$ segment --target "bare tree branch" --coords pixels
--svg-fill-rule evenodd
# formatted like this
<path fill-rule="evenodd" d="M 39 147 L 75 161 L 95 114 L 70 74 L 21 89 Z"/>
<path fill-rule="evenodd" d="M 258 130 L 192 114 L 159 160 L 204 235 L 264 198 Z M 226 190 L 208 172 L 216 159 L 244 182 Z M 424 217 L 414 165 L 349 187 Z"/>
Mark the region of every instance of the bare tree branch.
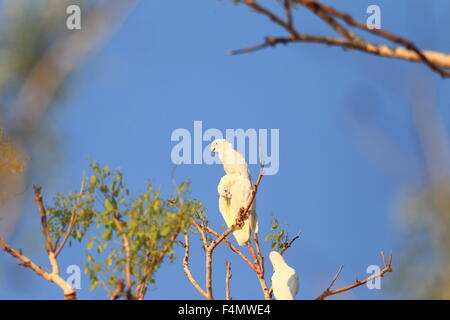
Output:
<path fill-rule="evenodd" d="M 327 297 L 333 295 L 348 291 L 352 289 L 362 285 L 376 278 L 383 277 L 386 272 L 392 272 L 392 252 L 390 255 L 389 262 L 386 262 L 383 251 L 381 254 L 384 268 L 377 273 L 368 277 L 361 281 L 357 280 L 352 284 L 339 289 L 331 289 L 337 279 L 340 275 L 343 268 L 343 266 L 340 267 L 338 271 L 333 278 L 329 286 L 321 295 L 316 298 L 316 300 L 323 300 Z"/>
<path fill-rule="evenodd" d="M 233 55 L 247 53 L 259 50 L 279 44 L 287 44 L 297 42 L 313 42 L 342 47 L 348 49 L 352 49 L 375 55 L 423 63 L 443 77 L 450 77 L 450 54 L 443 53 L 432 51 L 422 51 L 410 41 L 384 30 L 372 29 L 365 24 L 354 19 L 349 15 L 317 1 L 305 0 L 291 0 L 302 6 L 306 7 L 324 21 L 335 31 L 344 37 L 338 38 L 301 34 L 293 27 L 290 6 L 286 0 L 285 5 L 285 10 L 287 14 L 287 22 L 280 18 L 274 13 L 269 10 L 264 8 L 255 1 L 251 0 L 246 0 L 244 3 L 259 13 L 266 16 L 289 33 L 289 37 L 266 37 L 264 42 L 260 44 L 242 49 L 230 51 L 229 54 Z M 354 33 L 339 23 L 337 19 L 344 21 L 348 26 L 363 30 L 385 39 L 389 41 L 400 45 L 400 47 L 392 47 L 384 44 L 380 45 L 372 43 L 359 37 Z"/>
<path fill-rule="evenodd" d="M 194 286 L 206 299 L 211 300 L 213 299 L 212 275 L 212 269 L 213 253 L 215 249 L 221 242 L 225 242 L 231 249 L 247 262 L 258 275 L 260 279 L 261 284 L 265 283 L 264 277 L 261 280 L 259 263 L 258 263 L 256 258 L 256 263 L 252 263 L 235 247 L 226 239 L 227 236 L 238 228 L 242 227 L 242 226 L 249 217 L 249 211 L 255 199 L 258 188 L 264 173 L 263 168 L 262 167 L 257 180 L 254 186 L 246 207 L 241 209 L 238 217 L 235 223 L 228 228 L 220 235 L 205 224 L 201 225 L 197 223 L 192 219 L 194 227 L 196 227 L 200 234 L 204 245 L 206 244 L 205 251 L 205 260 L 206 268 L 205 283 L 206 291 L 204 291 L 195 281 L 190 272 L 187 264 L 189 249 L 187 244 L 185 242 L 185 250 L 187 250 L 185 254 L 184 266 L 185 272 L 191 282 Z M 216 238 L 212 242 L 208 244 L 204 230 L 216 236 Z M 170 199 L 169 202 L 177 206 L 180 210 L 184 210 L 182 205 Z M 266 300 L 268 297 L 268 292 L 267 285 L 265 285 L 267 293 L 265 292 Z M 188 240 L 187 234 L 185 236 L 187 240 Z"/>
<path fill-rule="evenodd" d="M 257 251 L 257 257 L 258 263 L 261 269 L 261 271 L 264 275 L 264 258 L 262 254 L 259 242 L 258 234 L 256 233 L 254 233 L 253 240 L 254 240 Z"/>
<path fill-rule="evenodd" d="M 256 272 L 257 272 L 257 270 L 254 264 L 237 248 L 232 244 L 225 238 L 223 241 L 229 248 L 239 256 Z M 210 233 L 217 237 L 221 236 L 218 233 L 208 226 L 204 226 L 205 230 Z"/>
<path fill-rule="evenodd" d="M 185 249 L 185 255 L 183 259 L 183 265 L 184 271 L 187 277 L 192 284 L 196 289 L 201 294 L 207 299 L 209 299 L 209 297 L 207 293 L 202 289 L 193 276 L 189 268 L 189 258 L 190 250 L 189 237 L 188 233 L 185 233 L 184 238 L 185 236 L 185 243 L 181 243 Z"/>
<path fill-rule="evenodd" d="M 204 231 L 205 224 L 199 224 L 194 220 L 196 219 L 192 219 L 192 222 L 193 224 L 196 228 L 201 236 L 203 245 L 203 248 L 206 250 L 209 245 L 207 240 L 206 235 Z"/>
<path fill-rule="evenodd" d="M 339 11 L 329 6 L 324 5 L 318 2 L 311 3 L 304 0 L 293 0 L 299 3 L 303 3 L 305 5 L 309 8 L 317 7 L 319 11 L 323 12 L 327 12 L 330 14 L 338 17 L 345 21 L 349 25 L 358 28 L 384 38 L 395 43 L 405 46 L 409 50 L 413 52 L 421 59 L 418 60 L 423 62 L 443 77 L 450 77 L 450 72 L 440 67 L 434 62 L 430 61 L 426 54 L 420 50 L 411 42 L 405 39 L 391 33 L 387 31 L 374 28 L 370 28 L 365 24 L 358 21 L 354 19 L 349 15 L 345 13 Z"/>
<path fill-rule="evenodd" d="M 12 256 L 22 261 L 19 265 L 29 268 L 42 277 L 48 281 L 57 284 L 63 291 L 65 300 L 76 300 L 76 293 L 72 286 L 67 283 L 64 279 L 60 277 L 60 275 L 53 270 L 51 274 L 45 271 L 40 267 L 35 264 L 28 258 L 19 251 L 17 251 L 10 247 L 4 239 L 0 236 L 0 244 L 4 249 L 8 253 Z"/>
<path fill-rule="evenodd" d="M 30 259 L 23 255 L 21 250 L 17 251 L 12 248 L 4 239 L 0 237 L 0 244 L 8 254 L 22 261 L 19 265 L 29 268 L 48 281 L 52 282 L 59 286 L 63 291 L 65 300 L 76 300 L 76 290 L 59 275 L 59 267 L 55 253 L 53 249 L 52 241 L 48 230 L 47 221 L 47 213 L 43 201 L 43 197 L 41 193 L 41 187 L 37 186 L 34 186 L 35 201 L 39 210 L 40 214 L 41 225 L 45 240 L 45 246 L 51 267 L 51 273 L 45 271 L 40 267 L 34 264 Z"/>
<path fill-rule="evenodd" d="M 54 253 L 53 248 L 52 241 L 49 234 L 48 230 L 47 221 L 47 215 L 44 204 L 43 203 L 43 198 L 41 192 L 41 187 L 34 185 L 36 186 L 33 186 L 34 189 L 35 201 L 38 207 L 41 219 L 41 224 L 45 239 L 45 247 L 48 254 L 50 255 L 50 253 Z"/>
<path fill-rule="evenodd" d="M 125 231 L 124 231 L 121 223 L 116 213 L 114 211 L 112 214 L 113 221 L 118 231 L 121 235 L 124 249 L 125 249 L 126 259 L 125 271 L 126 283 L 126 293 L 127 299 L 132 299 L 131 288 L 131 251 L 127 235 Z"/>

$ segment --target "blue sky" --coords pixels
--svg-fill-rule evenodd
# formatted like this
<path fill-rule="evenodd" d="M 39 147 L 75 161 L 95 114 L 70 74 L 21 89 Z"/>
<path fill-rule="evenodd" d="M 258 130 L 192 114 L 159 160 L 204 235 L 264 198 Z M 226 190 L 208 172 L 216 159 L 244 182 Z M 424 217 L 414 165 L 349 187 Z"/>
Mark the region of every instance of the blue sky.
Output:
<path fill-rule="evenodd" d="M 419 178 L 414 170 L 393 174 L 368 157 L 360 145 L 377 147 L 364 132 L 349 120 L 350 107 L 367 108 L 374 105 L 376 122 L 405 148 L 406 155 L 416 152 L 410 125 L 411 78 L 424 78 L 434 86 L 438 108 L 448 107 L 449 91 L 446 83 L 422 65 L 371 56 L 313 44 L 290 45 L 239 56 L 228 56 L 226 51 L 259 43 L 266 35 L 281 35 L 283 31 L 242 5 L 236 6 L 225 0 L 205 0 L 196 2 L 155 0 L 141 2 L 110 41 L 87 59 L 72 80 L 76 87 L 62 107 L 51 114 L 63 150 L 63 161 L 45 180 L 32 182 L 43 185 L 48 199 L 57 191 L 69 191 L 78 189 L 82 170 L 88 167 L 87 158 L 93 158 L 106 165 L 122 168 L 129 185 L 138 192 L 149 179 L 169 194 L 172 189 L 171 132 L 179 127 L 192 131 L 194 120 L 201 120 L 206 128 L 280 129 L 280 169 L 277 175 L 263 177 L 257 205 L 261 235 L 267 234 L 270 223 L 270 213 L 275 213 L 293 235 L 302 229 L 303 235 L 286 254 L 287 262 L 298 271 L 301 284 L 297 299 L 309 299 L 321 294 L 341 264 L 346 265 L 337 287 L 364 277 L 367 266 L 380 263 L 379 252 L 399 248 L 405 240 L 397 224 L 393 207 L 396 197 L 405 186 L 417 183 Z M 427 2 L 413 0 L 383 1 L 333 1 L 335 8 L 347 11 L 360 20 L 365 20 L 367 5 L 378 4 L 382 11 L 382 27 L 408 38 L 423 48 L 449 52 L 448 25 L 444 13 L 449 12 L 450 4 L 443 0 Z M 1 257 L 5 272 L 0 273 L 0 298 L 39 299 L 61 299 L 60 290 L 30 272 L 16 266 L 10 257 Z M 192 196 L 202 200 L 208 209 L 208 219 L 217 230 L 221 228 L 222 220 L 217 207 L 216 186 L 223 173 L 222 166 L 182 165 L 176 169 L 176 180 L 191 179 Z M 214 277 L 216 298 L 224 298 L 225 258 L 231 259 L 233 274 L 231 289 L 234 299 L 258 299 L 262 296 L 256 276 L 224 247 L 215 254 Z M 197 299 L 201 298 L 183 274 L 180 249 L 174 265 L 165 264 L 156 275 L 156 285 L 147 295 L 147 299 Z M 30 190 L 27 195 L 28 209 L 12 243 L 44 266 L 46 262 Z M 373 299 L 396 297 L 395 292 L 387 290 L 391 276 L 382 279 L 383 290 L 372 290 L 362 287 L 339 297 Z M 303 31 L 322 34 L 326 29 L 320 21 L 302 9 L 294 18 Z M 83 248 L 65 249 L 61 257 L 61 268 L 82 262 Z M 199 250 L 194 250 L 190 265 L 199 282 L 203 283 L 204 258 Z M 103 290 L 88 291 L 88 278 L 83 275 L 79 299 L 101 299 L 105 297 Z M 253 177 L 257 176 L 259 166 L 251 166 Z M 263 243 L 263 251 L 268 255 L 270 243 Z M 24 236 L 35 232 L 34 241 Z"/>

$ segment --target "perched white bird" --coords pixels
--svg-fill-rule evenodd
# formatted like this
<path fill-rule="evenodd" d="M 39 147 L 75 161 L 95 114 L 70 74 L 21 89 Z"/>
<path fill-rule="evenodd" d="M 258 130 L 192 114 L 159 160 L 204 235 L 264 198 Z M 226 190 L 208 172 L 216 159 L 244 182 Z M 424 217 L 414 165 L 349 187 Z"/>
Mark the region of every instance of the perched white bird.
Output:
<path fill-rule="evenodd" d="M 299 279 L 295 270 L 286 264 L 285 260 L 279 252 L 272 251 L 269 256 L 274 269 L 274 273 L 272 277 L 272 285 L 274 297 L 278 300 L 293 300 L 298 292 L 299 286 Z"/>
<path fill-rule="evenodd" d="M 219 200 L 219 209 L 224 219 L 227 226 L 229 227 L 235 223 L 239 215 L 241 207 L 246 208 L 248 204 L 252 191 L 251 183 L 248 179 L 238 174 L 226 174 L 221 179 L 218 186 Z M 254 200 L 249 211 L 249 216 L 241 228 L 233 232 L 234 235 L 239 245 L 241 246 L 247 243 L 252 232 L 258 233 L 258 225 L 255 207 L 257 207 Z"/>
<path fill-rule="evenodd" d="M 249 169 L 244 157 L 239 152 L 234 149 L 231 143 L 224 139 L 215 139 L 211 144 L 211 152 L 218 153 L 220 159 L 224 166 L 224 169 L 227 174 L 238 174 L 243 176 L 249 179 L 251 184 L 251 178 Z"/>

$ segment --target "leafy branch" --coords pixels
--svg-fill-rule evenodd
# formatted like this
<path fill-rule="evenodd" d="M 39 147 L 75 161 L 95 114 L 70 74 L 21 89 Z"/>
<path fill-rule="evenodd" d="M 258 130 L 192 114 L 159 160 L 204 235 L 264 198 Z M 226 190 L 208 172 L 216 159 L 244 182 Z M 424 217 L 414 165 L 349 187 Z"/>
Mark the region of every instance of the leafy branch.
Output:
<path fill-rule="evenodd" d="M 189 184 L 185 182 L 176 187 L 176 201 L 183 201 L 188 205 L 182 213 L 174 212 L 174 206 L 161 196 L 161 192 L 148 183 L 145 191 L 136 197 L 132 197 L 130 190 L 125 185 L 121 171 L 117 169 L 113 171 L 106 167 L 101 167 L 97 162 L 91 161 L 92 174 L 88 180 L 84 178 L 79 192 L 71 192 L 66 195 L 59 193 L 54 197 L 53 206 L 45 206 L 40 187 L 35 186 L 35 201 L 39 210 L 42 230 L 45 240 L 45 248 L 53 271 L 49 274 L 33 263 L 19 251 L 12 249 L 3 238 L 0 243 L 6 251 L 16 258 L 22 261 L 21 264 L 30 268 L 49 281 L 54 282 L 62 288 L 66 299 L 76 299 L 75 289 L 60 277 L 57 258 L 66 245 L 72 246 L 73 241 L 86 244 L 85 272 L 89 277 L 92 291 L 100 284 L 107 292 L 111 299 L 144 299 L 149 285 L 155 282 L 154 274 L 166 259 L 173 263 L 174 257 L 174 246 L 180 233 L 184 233 L 189 226 L 193 212 L 202 211 L 202 203 L 187 197 Z"/>

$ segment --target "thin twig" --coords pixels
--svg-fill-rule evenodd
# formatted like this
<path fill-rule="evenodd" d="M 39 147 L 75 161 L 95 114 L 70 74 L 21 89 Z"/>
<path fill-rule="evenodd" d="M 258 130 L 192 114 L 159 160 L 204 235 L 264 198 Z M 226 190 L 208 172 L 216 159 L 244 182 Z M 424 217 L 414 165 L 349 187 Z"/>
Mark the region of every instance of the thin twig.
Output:
<path fill-rule="evenodd" d="M 209 246 L 207 238 L 205 233 L 203 229 L 203 226 L 204 228 L 205 224 L 199 224 L 193 219 L 192 218 L 192 223 L 196 228 L 201 236 L 204 249 L 205 249 Z"/>
<path fill-rule="evenodd" d="M 223 241 L 224 243 L 228 245 L 229 248 L 239 256 L 251 267 L 253 271 L 258 272 L 258 270 L 256 266 L 236 247 L 232 244 L 225 238 Z M 213 230 L 211 227 L 207 226 L 203 226 L 204 229 L 208 232 L 212 234 L 217 237 L 221 236 L 220 235 L 220 234 Z"/>
<path fill-rule="evenodd" d="M 311 2 L 304 5 L 309 9 L 325 22 L 338 33 L 340 34 L 349 40 L 353 42 L 362 42 L 364 41 L 355 34 L 343 26 L 337 21 L 333 17 L 331 14 L 321 8 L 317 2 Z"/>
<path fill-rule="evenodd" d="M 261 254 L 259 247 L 259 242 L 256 234 L 255 233 L 256 237 L 257 249 L 259 252 L 257 256 L 255 252 L 255 251 L 250 241 L 247 244 L 248 248 L 253 260 L 254 260 L 254 264 L 257 268 L 258 271 L 256 273 L 262 289 L 263 291 L 264 296 L 266 300 L 271 300 L 271 296 L 270 291 L 265 280 L 265 275 L 264 260 Z M 260 260 L 258 259 L 258 255 L 262 259 Z"/>
<path fill-rule="evenodd" d="M 206 292 L 202 289 L 193 276 L 189 268 L 189 258 L 190 250 L 189 237 L 188 233 L 183 234 L 185 238 L 185 242 L 186 243 L 182 244 L 185 249 L 185 255 L 183 259 L 183 265 L 184 271 L 188 279 L 200 294 L 201 294 L 207 299 L 209 298 Z"/>
<path fill-rule="evenodd" d="M 285 244 L 280 252 L 280 255 L 283 255 L 286 251 L 286 250 L 290 248 L 296 240 L 300 238 L 301 234 L 301 231 L 299 231 L 293 239 L 292 237 L 292 240 Z"/>
<path fill-rule="evenodd" d="M 292 27 L 293 27 L 293 22 L 292 11 L 291 0 L 284 0 L 284 7 L 287 20 L 287 24 Z"/>
<path fill-rule="evenodd" d="M 44 234 L 45 240 L 45 247 L 48 254 L 54 253 L 53 248 L 51 237 L 50 237 L 47 224 L 47 215 L 43 201 L 43 197 L 41 193 L 41 187 L 34 185 L 33 187 L 34 189 L 35 201 L 38 207 L 40 214 L 42 230 Z"/>
<path fill-rule="evenodd" d="M 72 209 L 69 225 L 65 233 L 62 241 L 58 248 L 55 251 L 55 257 L 58 257 L 59 254 L 64 247 L 75 225 L 77 218 L 77 214 L 76 216 L 77 210 L 77 206 L 79 203 L 79 201 L 78 202 Z M 79 193 L 79 200 L 80 200 L 84 190 L 85 182 L 84 183 L 85 177 L 85 171 L 83 170 L 81 185 Z"/>
<path fill-rule="evenodd" d="M 259 242 L 258 234 L 256 233 L 254 233 L 253 240 L 254 240 L 257 251 L 257 255 L 258 261 L 260 267 L 260 271 L 263 275 L 265 273 L 264 260 L 264 256 L 263 258 Z"/>
<path fill-rule="evenodd" d="M 284 21 L 280 18 L 274 13 L 255 2 L 257 1 L 251 0 L 245 0 L 245 3 L 255 11 L 260 13 L 266 16 L 274 22 L 279 25 L 285 29 L 294 36 L 298 35 L 297 31 L 293 28 L 292 24 L 288 24 L 290 23 Z"/>
<path fill-rule="evenodd" d="M 230 279 L 232 278 L 231 269 L 231 262 L 229 261 L 227 261 L 225 262 L 226 266 L 226 276 L 225 280 L 226 286 L 226 300 L 232 300 L 230 292 Z"/>
<path fill-rule="evenodd" d="M 386 272 L 392 272 L 392 253 L 390 253 L 390 258 L 387 264 L 382 251 L 381 253 L 384 268 L 379 272 L 373 275 L 372 275 L 361 281 L 357 280 L 352 284 L 339 289 L 332 290 L 331 288 L 339 276 L 342 270 L 343 266 L 341 266 L 337 273 L 336 273 L 327 289 L 319 296 L 315 300 L 323 300 L 327 297 L 333 295 L 348 291 L 354 288 L 362 285 L 374 279 L 378 278 L 383 277 Z"/>

